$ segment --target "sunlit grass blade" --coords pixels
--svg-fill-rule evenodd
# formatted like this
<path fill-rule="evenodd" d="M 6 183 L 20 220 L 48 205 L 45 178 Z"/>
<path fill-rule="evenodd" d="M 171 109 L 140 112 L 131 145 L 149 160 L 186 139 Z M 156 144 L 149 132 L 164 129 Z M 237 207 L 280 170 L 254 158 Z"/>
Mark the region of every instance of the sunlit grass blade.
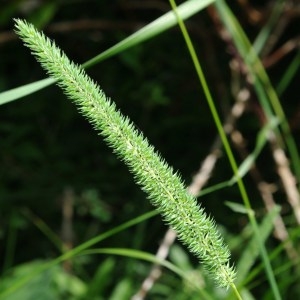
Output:
<path fill-rule="evenodd" d="M 51 78 L 47 78 L 47 79 L 40 80 L 35 82 L 18 87 L 4 92 L 0 93 L 0 105 L 2 105 L 21 98 L 31 94 L 40 90 L 54 83 L 56 81 L 55 80 Z"/>
<path fill-rule="evenodd" d="M 83 64 L 83 68 L 88 68 L 130 48 L 158 35 L 176 25 L 176 19 L 172 11 L 165 14 L 149 24 L 134 33 L 108 49 L 102 53 L 89 60 Z M 43 80 L 37 81 L 33 83 L 24 85 L 4 92 L 0 93 L 0 105 L 14 101 L 40 90 L 54 83 L 56 80 L 48 78 Z M 190 17 L 214 2 L 215 0 L 191 0 L 185 2 L 177 8 L 182 19 L 186 19 Z"/>
<path fill-rule="evenodd" d="M 85 67 L 89 67 L 99 62 L 125 50 L 133 46 L 141 43 L 167 30 L 177 24 L 177 20 L 172 11 L 170 11 L 157 19 L 123 40 L 117 44 L 106 51 L 86 62 L 83 66 Z M 178 13 L 182 19 L 186 19 L 203 9 L 214 2 L 215 0 L 191 0 L 185 2 L 178 7 Z"/>

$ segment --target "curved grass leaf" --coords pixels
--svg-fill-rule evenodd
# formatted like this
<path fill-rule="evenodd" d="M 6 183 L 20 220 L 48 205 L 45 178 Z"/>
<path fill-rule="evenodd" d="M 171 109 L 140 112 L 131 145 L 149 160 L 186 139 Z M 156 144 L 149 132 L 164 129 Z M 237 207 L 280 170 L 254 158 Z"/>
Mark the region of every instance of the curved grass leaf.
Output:
<path fill-rule="evenodd" d="M 83 68 L 88 68 L 100 62 L 126 50 L 151 38 L 164 32 L 174 26 L 177 22 L 175 17 L 172 11 L 170 11 L 126 38 L 97 56 L 89 60 L 83 64 Z M 0 105 L 14 101 L 44 88 L 54 83 L 56 80 L 48 78 L 43 80 L 37 81 L 33 83 L 24 85 L 4 92 L 0 93 Z M 191 0 L 184 3 L 178 7 L 178 12 L 183 20 L 190 17 L 214 2 L 215 0 Z"/>

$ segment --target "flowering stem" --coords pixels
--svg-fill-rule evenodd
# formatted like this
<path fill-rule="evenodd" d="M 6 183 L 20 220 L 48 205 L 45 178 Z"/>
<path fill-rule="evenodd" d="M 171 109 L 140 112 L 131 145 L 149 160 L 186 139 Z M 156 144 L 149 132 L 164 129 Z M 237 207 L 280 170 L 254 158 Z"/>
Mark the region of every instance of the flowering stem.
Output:
<path fill-rule="evenodd" d="M 134 176 L 136 181 L 147 194 L 150 200 L 162 215 L 164 219 L 177 233 L 179 238 L 200 260 L 219 286 L 228 288 L 232 287 L 235 276 L 235 270 L 229 263 L 230 253 L 228 249 L 216 228 L 215 222 L 211 219 L 197 203 L 196 199 L 188 194 L 179 175 L 173 171 L 148 142 L 146 138 L 137 130 L 127 117 L 123 116 L 116 108 L 115 104 L 109 99 L 80 66 L 74 64 L 67 57 L 56 45 L 31 25 L 24 21 L 16 19 L 16 32 L 31 50 L 33 54 L 50 76 L 56 79 L 58 84 L 64 92 L 77 106 L 79 110 L 101 134 L 112 149 L 126 164 Z"/>

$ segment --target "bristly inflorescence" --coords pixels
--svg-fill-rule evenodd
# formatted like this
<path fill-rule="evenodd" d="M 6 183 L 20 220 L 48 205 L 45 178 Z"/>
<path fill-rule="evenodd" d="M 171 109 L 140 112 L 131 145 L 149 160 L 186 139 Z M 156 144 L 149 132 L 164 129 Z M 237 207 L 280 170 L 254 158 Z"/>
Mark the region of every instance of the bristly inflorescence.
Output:
<path fill-rule="evenodd" d="M 35 29 L 33 25 L 21 20 L 16 19 L 16 32 L 31 50 L 33 54 L 50 76 L 57 80 L 57 84 L 61 87 L 67 96 L 76 104 L 80 111 L 101 134 L 114 151 L 128 166 L 130 170 L 134 175 L 136 181 L 147 194 L 150 200 L 156 207 L 162 215 L 164 219 L 177 233 L 179 238 L 201 261 L 219 286 L 228 287 L 233 284 L 235 276 L 235 270 L 229 263 L 230 253 L 217 230 L 214 222 L 197 203 L 193 197 L 188 194 L 181 179 L 154 150 L 147 140 L 134 126 L 127 117 L 125 117 L 116 109 L 115 105 L 89 77 L 81 67 L 74 64 L 67 57 L 53 42 Z"/>

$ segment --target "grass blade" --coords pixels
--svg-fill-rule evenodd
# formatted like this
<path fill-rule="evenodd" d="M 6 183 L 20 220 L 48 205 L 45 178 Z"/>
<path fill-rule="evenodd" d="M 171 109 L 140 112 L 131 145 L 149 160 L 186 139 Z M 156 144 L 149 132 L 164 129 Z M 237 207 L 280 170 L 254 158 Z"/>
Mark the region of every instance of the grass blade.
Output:
<path fill-rule="evenodd" d="M 175 17 L 172 11 L 170 11 L 144 27 L 95 57 L 82 64 L 84 68 L 88 68 L 123 51 L 143 42 L 155 36 L 160 34 L 174 26 L 177 22 Z M 14 101 L 40 90 L 54 83 L 56 81 L 49 78 L 43 80 L 37 81 L 33 83 L 24 85 L 4 92 L 0 93 L 0 105 Z M 182 19 L 186 19 L 213 3 L 216 0 L 191 0 L 184 3 L 178 7 L 178 11 Z"/>
<path fill-rule="evenodd" d="M 56 81 L 55 80 L 51 78 L 48 78 L 41 80 L 28 84 L 19 87 L 0 93 L 0 105 L 2 105 L 21 98 L 31 94 L 40 90 L 54 83 Z"/>

